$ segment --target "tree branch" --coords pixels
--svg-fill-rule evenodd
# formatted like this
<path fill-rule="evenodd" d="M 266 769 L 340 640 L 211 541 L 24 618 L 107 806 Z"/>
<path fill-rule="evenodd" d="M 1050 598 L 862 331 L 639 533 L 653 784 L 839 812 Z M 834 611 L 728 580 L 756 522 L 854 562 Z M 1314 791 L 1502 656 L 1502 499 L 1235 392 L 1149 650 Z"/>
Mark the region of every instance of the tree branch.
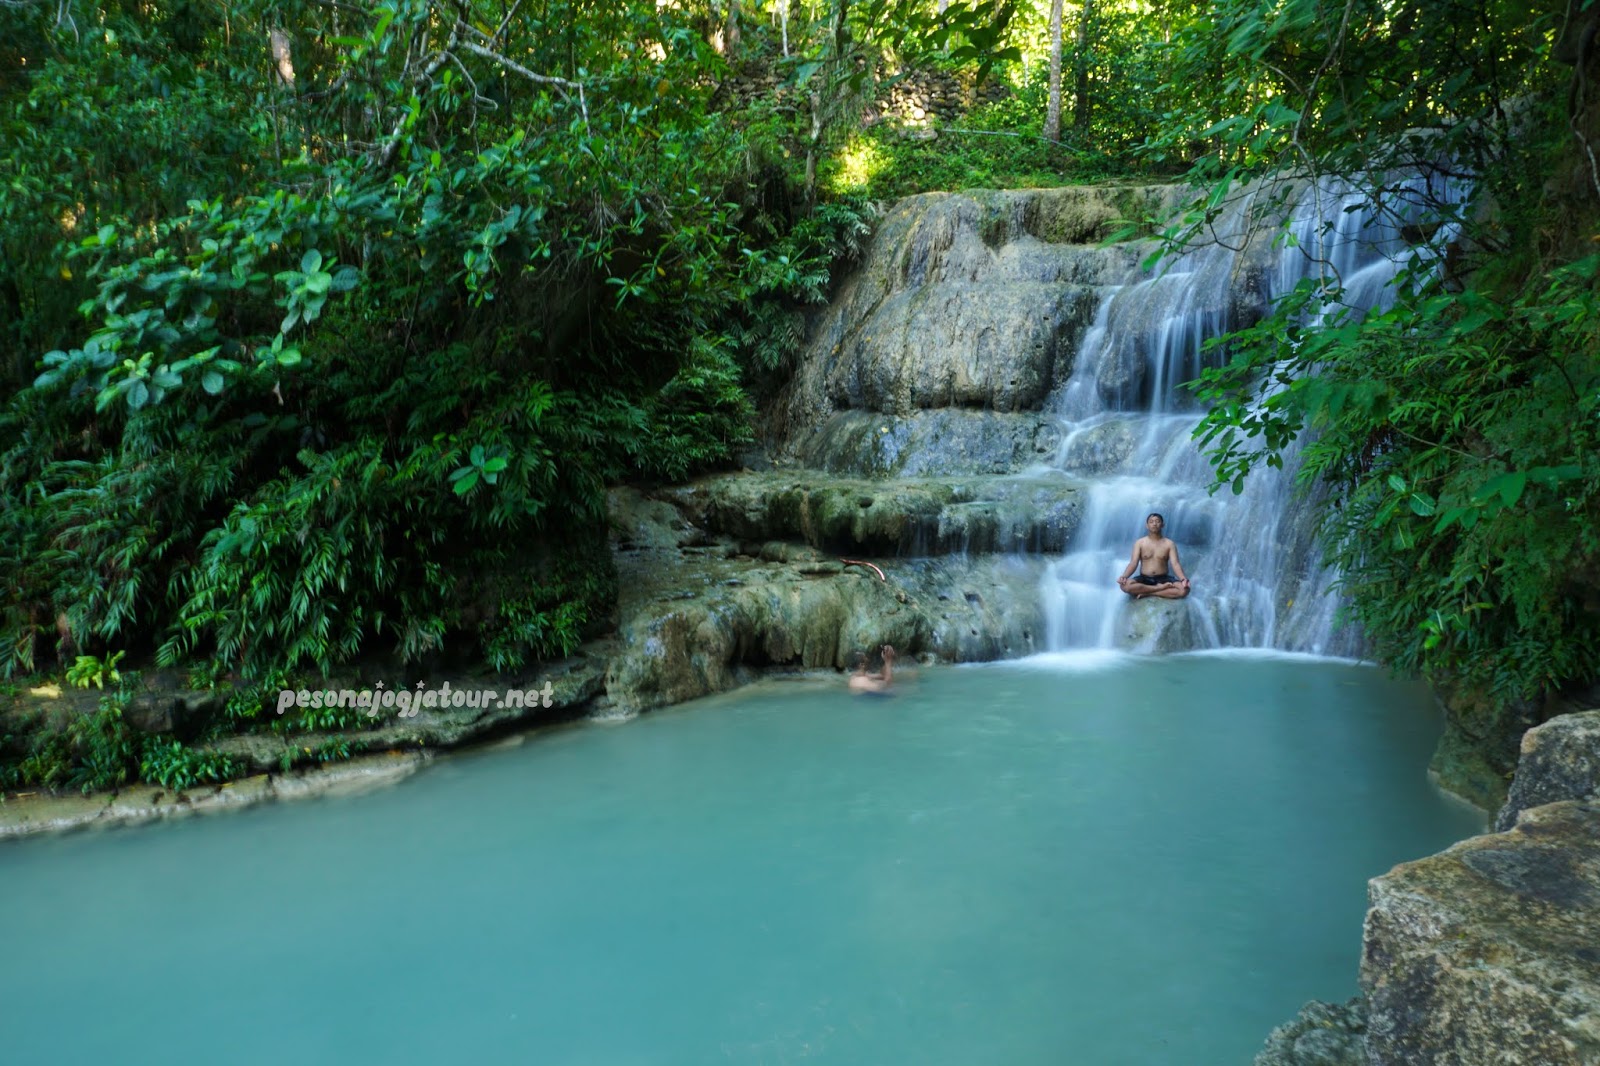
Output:
<path fill-rule="evenodd" d="M 566 96 L 565 89 L 573 89 L 577 91 L 581 113 L 587 131 L 589 123 L 583 84 L 563 78 L 535 73 L 512 60 L 490 49 L 469 41 L 460 41 L 459 46 L 472 53 L 488 59 L 513 72 L 535 83 L 554 86 Z M 452 42 L 456 41 L 454 32 Z"/>
<path fill-rule="evenodd" d="M 425 84 L 448 61 L 458 40 L 461 23 L 459 18 L 452 27 L 450 38 L 439 52 L 434 55 L 421 73 L 413 80 L 418 84 Z M 400 137 L 405 125 L 407 114 L 403 113 L 396 123 L 378 159 L 379 167 L 388 167 L 400 143 Z"/>

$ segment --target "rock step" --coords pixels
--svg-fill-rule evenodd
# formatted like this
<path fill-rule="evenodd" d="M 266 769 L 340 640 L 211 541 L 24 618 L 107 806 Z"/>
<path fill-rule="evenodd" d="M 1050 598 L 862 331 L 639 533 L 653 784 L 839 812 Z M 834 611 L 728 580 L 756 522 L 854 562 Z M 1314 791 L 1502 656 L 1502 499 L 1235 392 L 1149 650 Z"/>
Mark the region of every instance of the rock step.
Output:
<path fill-rule="evenodd" d="M 1080 523 L 1084 488 L 1056 474 L 1033 477 L 982 476 L 878 481 L 834 477 L 819 471 L 778 471 L 717 476 L 672 489 L 663 494 L 695 525 L 708 532 L 754 543 L 795 540 L 834 554 L 858 553 L 879 556 L 927 556 L 963 553 L 1061 553 Z"/>

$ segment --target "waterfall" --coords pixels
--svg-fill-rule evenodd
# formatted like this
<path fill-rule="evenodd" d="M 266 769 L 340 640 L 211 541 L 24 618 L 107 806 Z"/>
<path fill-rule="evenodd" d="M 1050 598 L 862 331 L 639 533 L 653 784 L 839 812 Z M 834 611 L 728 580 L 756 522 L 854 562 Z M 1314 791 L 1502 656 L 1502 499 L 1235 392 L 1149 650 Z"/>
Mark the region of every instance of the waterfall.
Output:
<path fill-rule="evenodd" d="M 1088 484 L 1083 518 L 1066 553 L 1049 567 L 1040 585 L 1050 650 L 1127 646 L 1167 650 L 1214 647 L 1269 648 L 1325 654 L 1358 654 L 1360 635 L 1336 630 L 1334 576 L 1321 562 L 1306 515 L 1313 511 L 1294 495 L 1299 446 L 1286 453 L 1284 470 L 1259 467 L 1248 476 L 1240 494 L 1208 493 L 1215 474 L 1191 436 L 1202 415 L 1182 384 L 1201 373 L 1204 342 L 1239 326 L 1307 278 L 1332 277 L 1343 290 L 1341 304 L 1360 314 L 1386 305 L 1401 269 L 1428 265 L 1406 237 L 1406 228 L 1427 222 L 1425 205 L 1463 201 L 1464 183 L 1420 176 L 1401 183 L 1380 206 L 1365 192 L 1331 181 L 1308 183 L 1298 192 L 1282 236 L 1269 246 L 1251 227 L 1259 192 L 1246 190 L 1213 221 L 1211 239 L 1104 290 L 1093 321 L 1078 345 L 1070 377 L 1051 399 L 1063 436 L 1053 467 Z M 1114 585 L 1150 512 L 1161 512 L 1194 588 L 1185 601 L 1132 601 Z"/>

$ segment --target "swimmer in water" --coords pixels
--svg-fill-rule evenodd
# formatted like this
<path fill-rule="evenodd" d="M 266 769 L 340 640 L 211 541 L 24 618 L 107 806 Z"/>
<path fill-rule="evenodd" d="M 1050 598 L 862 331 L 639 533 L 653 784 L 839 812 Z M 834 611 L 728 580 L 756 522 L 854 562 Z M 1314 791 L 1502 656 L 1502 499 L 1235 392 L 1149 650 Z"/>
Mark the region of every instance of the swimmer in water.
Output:
<path fill-rule="evenodd" d="M 867 669 L 867 655 L 863 652 L 856 653 L 854 669 L 848 681 L 848 686 L 851 692 L 862 693 L 884 693 L 890 689 L 892 682 L 893 665 L 896 655 L 895 649 L 890 645 L 882 646 L 883 668 L 882 673 L 869 673 Z"/>

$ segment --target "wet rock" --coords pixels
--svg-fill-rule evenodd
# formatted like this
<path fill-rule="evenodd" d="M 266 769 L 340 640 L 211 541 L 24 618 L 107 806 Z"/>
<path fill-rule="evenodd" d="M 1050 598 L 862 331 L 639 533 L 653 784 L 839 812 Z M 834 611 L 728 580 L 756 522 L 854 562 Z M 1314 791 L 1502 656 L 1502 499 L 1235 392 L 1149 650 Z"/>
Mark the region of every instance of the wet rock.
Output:
<path fill-rule="evenodd" d="M 860 411 L 841 411 L 829 417 L 804 443 L 798 457 L 805 466 L 837 474 L 864 477 L 936 477 L 982 474 L 1011 474 L 1054 457 L 1061 432 L 1056 422 L 1033 413 L 1008 413 L 955 409 L 919 411 L 903 417 Z"/>
<path fill-rule="evenodd" d="M 1097 301 L 1093 288 L 1014 282 L 1002 285 L 959 283 L 927 284 L 891 295 L 847 338 L 826 379 L 827 398 L 835 408 L 857 408 L 902 414 L 926 407 L 982 408 L 1001 412 L 1038 409 L 1056 382 L 1070 374 L 1072 353 Z"/>
<path fill-rule="evenodd" d="M 1112 421 L 1069 435 L 1063 446 L 1064 457 L 1063 468 L 1077 476 L 1099 476 L 1123 472 L 1138 443 L 1137 428 L 1132 422 Z"/>
<path fill-rule="evenodd" d="M 1201 606 L 1195 597 L 1172 600 L 1155 597 L 1145 597 L 1137 600 L 1130 599 L 1123 605 L 1117 631 L 1117 645 L 1123 649 L 1140 653 L 1167 654 L 1194 650 L 1211 646 L 1213 642 L 1206 637 L 1207 623 Z"/>
<path fill-rule="evenodd" d="M 663 491 L 697 527 L 745 541 L 799 540 L 823 552 L 910 555 L 1005 551 L 1061 552 L 1076 529 L 1082 507 L 1080 486 L 1059 476 L 932 479 L 876 481 L 829 477 L 815 471 L 716 476 Z"/>
<path fill-rule="evenodd" d="M 1097 389 L 1103 401 L 1110 407 L 1123 410 L 1131 410 L 1139 408 L 1146 381 L 1147 363 L 1146 356 L 1135 338 L 1118 333 L 1118 339 L 1110 345 L 1097 367 L 1095 379 Z"/>
<path fill-rule="evenodd" d="M 1368 1066 L 1363 1043 L 1366 1029 L 1366 1003 L 1357 996 L 1343 1004 L 1333 1004 L 1317 1001 L 1308 1002 L 1293 1020 L 1280 1026 L 1270 1034 L 1263 1049 L 1254 1059 L 1254 1066 Z"/>
<path fill-rule="evenodd" d="M 124 720 L 135 728 L 148 733 L 169 733 L 185 741 L 191 740 L 225 710 L 225 695 L 219 692 L 184 690 L 165 690 L 159 689 L 136 692 L 129 700 L 123 711 Z"/>
<path fill-rule="evenodd" d="M 88 796 L 28 796 L 10 799 L 0 807 L 0 840 L 53 832 L 109 828 L 239 809 L 275 801 L 360 793 L 396 783 L 420 769 L 431 756 L 424 752 L 389 752 L 322 767 L 315 767 L 277 775 L 260 774 L 217 785 L 208 785 L 177 792 L 142 784 L 122 789 L 119 793 Z"/>
<path fill-rule="evenodd" d="M 1370 883 L 1361 984 L 1369 1000 L 1368 1061 L 1395 1064 L 1537 1063 L 1541 1066 L 1587 1066 L 1600 1061 L 1600 803 L 1568 800 L 1522 811 L 1514 830 L 1466 840 L 1437 855 L 1402 865 Z"/>
<path fill-rule="evenodd" d="M 1435 684 L 1435 693 L 1445 716 L 1444 730 L 1429 767 L 1442 786 L 1487 811 L 1495 811 L 1506 802 L 1508 787 L 1516 767 L 1521 736 L 1548 715 L 1538 703 L 1501 697 L 1486 692 L 1445 684 Z"/>
<path fill-rule="evenodd" d="M 607 501 L 608 517 L 613 533 L 613 542 L 619 550 L 674 548 L 696 543 L 701 534 L 670 503 L 652 498 L 630 486 L 617 486 L 608 491 Z"/>
<path fill-rule="evenodd" d="M 625 715 L 733 688 L 767 666 L 845 669 L 855 651 L 893 644 L 905 656 L 932 656 L 949 661 L 985 661 L 1035 652 L 1044 625 L 1036 589 L 1047 562 L 1041 557 L 1004 556 L 899 560 L 883 558 L 830 567 L 772 564 L 753 559 L 700 558 L 665 563 L 620 562 L 623 620 L 618 649 L 607 676 L 608 712 Z M 681 587 L 698 590 L 689 598 L 675 598 Z"/>
<path fill-rule="evenodd" d="M 1119 285 L 1134 277 L 1151 246 L 1140 241 L 1099 246 L 1129 220 L 1169 216 L 1185 192 L 1176 186 L 1108 187 L 921 195 L 902 200 L 882 221 L 861 267 L 846 280 L 834 302 L 811 321 L 804 353 L 775 420 L 781 453 L 792 456 L 836 410 L 861 409 L 905 416 L 923 408 L 980 407 L 1001 411 L 1037 410 L 1071 371 L 1071 355 L 1106 286 Z"/>
<path fill-rule="evenodd" d="M 1585 712 L 1564 714 L 1528 731 L 1523 735 L 1518 767 L 1505 804 L 1498 813 L 1494 827 L 1498 832 L 1513 828 L 1521 811 L 1557 801 L 1583 799 L 1600 794 L 1600 709 Z"/>

